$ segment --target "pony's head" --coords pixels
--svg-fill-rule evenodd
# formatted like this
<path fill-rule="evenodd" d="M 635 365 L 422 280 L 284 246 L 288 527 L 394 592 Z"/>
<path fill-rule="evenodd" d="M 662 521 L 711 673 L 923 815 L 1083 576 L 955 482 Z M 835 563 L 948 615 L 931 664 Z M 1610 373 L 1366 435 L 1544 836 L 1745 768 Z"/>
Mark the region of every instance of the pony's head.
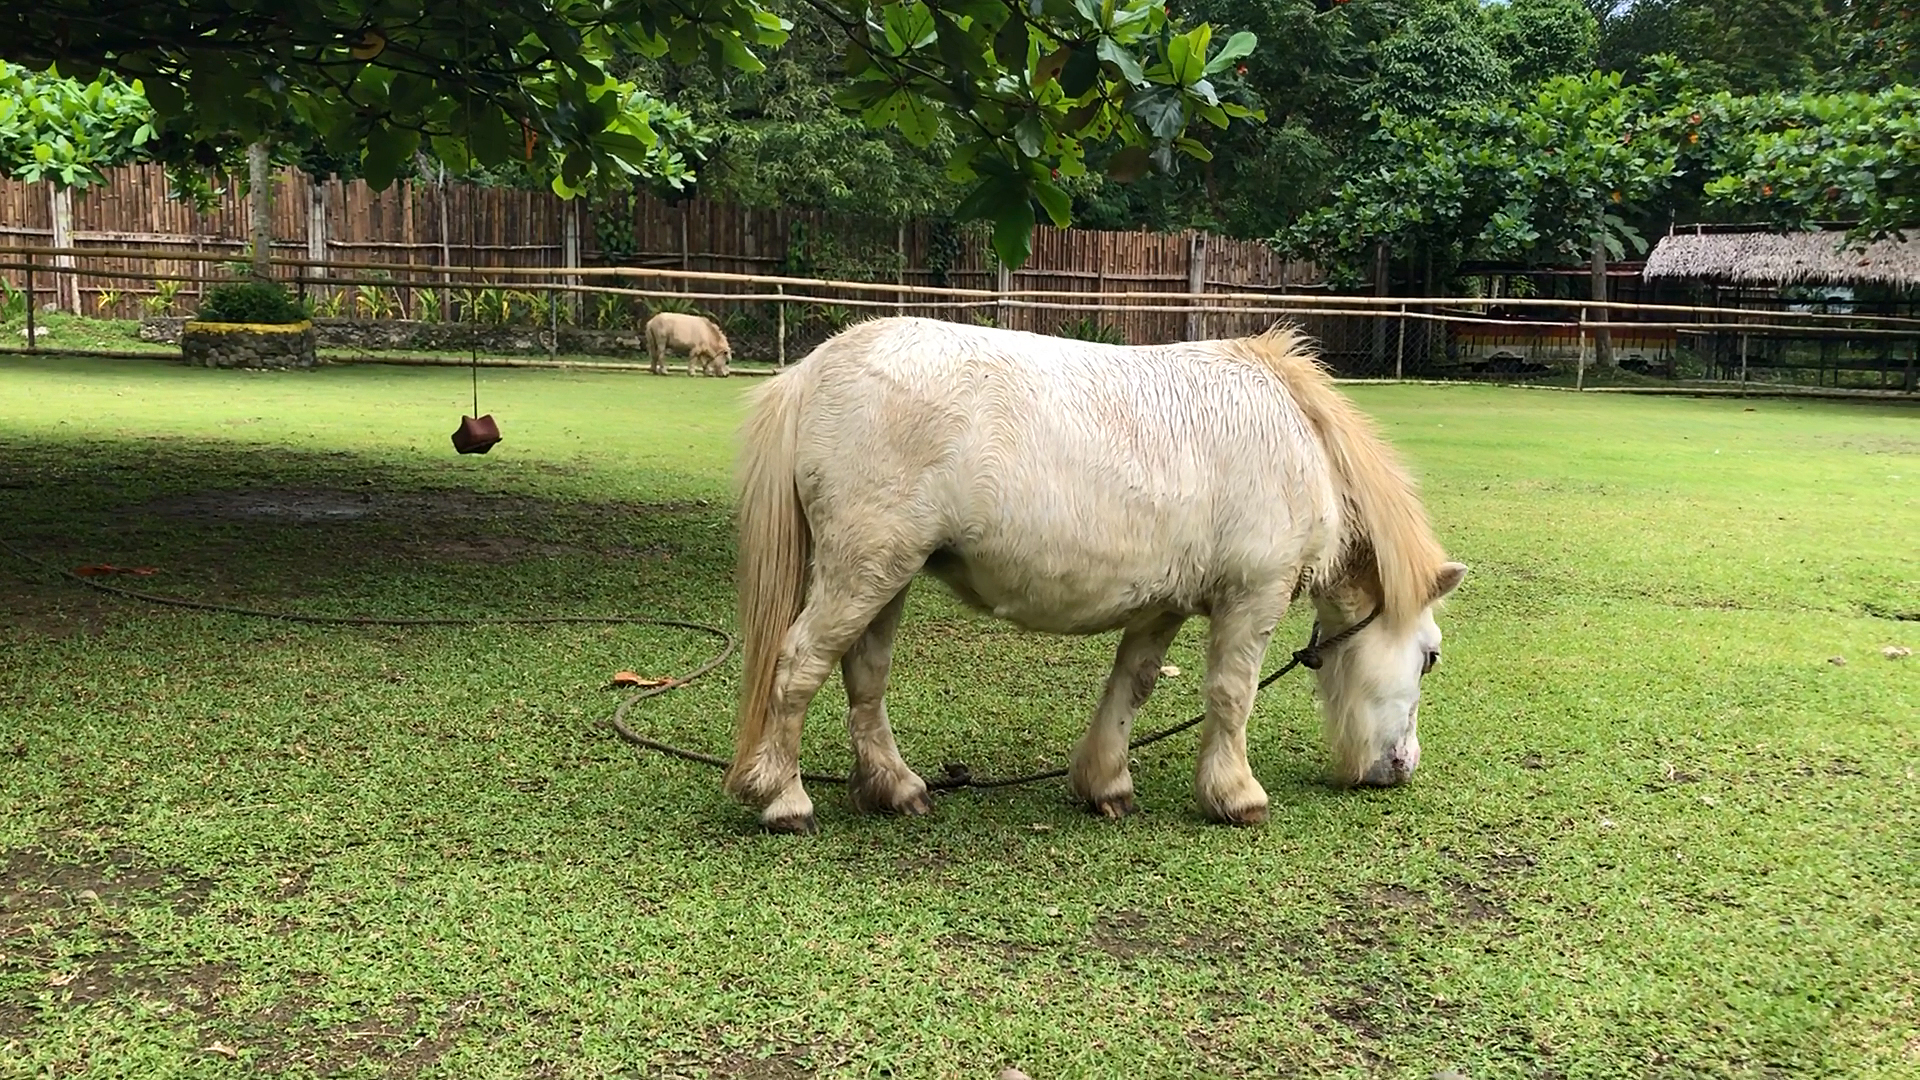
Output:
<path fill-rule="evenodd" d="M 1460 584 L 1468 569 L 1462 563 L 1448 562 L 1441 565 L 1425 605 L 1411 618 L 1377 618 L 1352 636 L 1324 652 L 1316 674 L 1325 732 L 1338 780 L 1348 785 L 1395 786 L 1410 780 L 1421 754 L 1417 730 L 1422 680 L 1440 661 L 1441 633 L 1433 617 L 1434 607 Z M 1331 638 L 1366 618 L 1377 598 L 1358 588 L 1332 591 L 1315 597 L 1323 638 Z"/>

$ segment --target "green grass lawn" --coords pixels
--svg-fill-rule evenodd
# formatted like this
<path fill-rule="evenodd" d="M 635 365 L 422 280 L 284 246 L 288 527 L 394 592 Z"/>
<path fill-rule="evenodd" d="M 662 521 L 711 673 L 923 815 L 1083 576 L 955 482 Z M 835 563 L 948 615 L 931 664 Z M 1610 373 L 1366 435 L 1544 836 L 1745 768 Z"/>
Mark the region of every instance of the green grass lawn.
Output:
<path fill-rule="evenodd" d="M 1329 790 L 1307 684 L 1291 676 L 1262 695 L 1252 727 L 1252 762 L 1274 799 L 1268 824 L 1247 831 L 1203 825 L 1191 804 L 1192 735 L 1141 751 L 1135 774 L 1145 813 L 1118 824 L 1083 816 L 1060 785 L 943 797 L 925 821 L 855 817 L 837 790 L 814 788 L 824 833 L 807 839 L 761 835 L 705 768 L 637 753 L 605 730 L 612 672 L 681 673 L 711 648 L 697 635 L 641 628 L 332 629 L 159 608 L 103 596 L 0 553 L 0 1076 L 803 1077 L 989 1078 L 1011 1064 L 1042 1080 L 1069 1077 L 1566 1077 L 1920 1076 L 1920 658 L 1884 659 L 1885 645 L 1920 647 L 1920 412 L 1890 406 L 1581 396 L 1472 387 L 1353 387 L 1418 470 L 1448 549 L 1474 570 L 1443 616 L 1447 658 L 1428 683 L 1421 772 L 1410 788 L 1379 794 Z M 467 372 L 378 366 L 263 375 L 149 363 L 0 357 L 0 537 L 60 566 L 152 566 L 135 588 L 332 615 L 626 614 L 731 621 L 728 473 L 741 395 L 758 381 L 483 370 L 480 394 L 507 439 L 487 457 L 456 457 L 447 440 L 468 400 Z M 907 757 L 925 772 L 953 760 L 994 775 L 1061 764 L 1103 681 L 1113 641 L 1033 637 L 970 615 L 923 582 L 901 633 L 890 710 Z M 640 708 L 635 721 L 653 734 L 724 752 L 737 664 Z M 1156 727 L 1197 710 L 1203 623 L 1184 632 L 1141 724 Z M 806 739 L 809 768 L 847 764 L 838 681 L 818 698 Z M 1280 634 L 1303 639 L 1304 610 Z"/>

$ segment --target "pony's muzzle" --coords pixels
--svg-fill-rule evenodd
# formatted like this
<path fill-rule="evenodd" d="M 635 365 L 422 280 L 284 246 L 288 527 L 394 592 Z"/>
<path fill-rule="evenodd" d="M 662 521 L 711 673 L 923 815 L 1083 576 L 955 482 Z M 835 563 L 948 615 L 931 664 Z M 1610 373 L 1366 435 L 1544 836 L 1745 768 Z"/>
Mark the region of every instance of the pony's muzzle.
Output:
<path fill-rule="evenodd" d="M 1395 747 L 1379 757 L 1365 772 L 1358 783 L 1362 786 L 1375 787 L 1394 787 L 1402 785 L 1409 781 L 1417 768 L 1420 752 L 1417 741 L 1411 741 L 1404 745 Z"/>

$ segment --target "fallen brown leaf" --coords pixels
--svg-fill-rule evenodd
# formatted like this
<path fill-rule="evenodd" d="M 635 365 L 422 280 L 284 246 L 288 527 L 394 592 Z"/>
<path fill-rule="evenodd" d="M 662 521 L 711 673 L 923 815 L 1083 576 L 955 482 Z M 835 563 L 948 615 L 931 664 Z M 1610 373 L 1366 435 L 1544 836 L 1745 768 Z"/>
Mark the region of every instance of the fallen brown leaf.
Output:
<path fill-rule="evenodd" d="M 205 1048 L 205 1052 L 222 1056 L 231 1059 L 238 1059 L 239 1053 L 237 1049 L 221 1042 L 215 1041 Z"/>
<path fill-rule="evenodd" d="M 630 687 L 645 688 L 663 686 L 671 684 L 674 680 L 670 678 L 642 677 L 633 672 L 623 670 L 615 674 L 612 679 L 611 686 L 618 688 Z"/>

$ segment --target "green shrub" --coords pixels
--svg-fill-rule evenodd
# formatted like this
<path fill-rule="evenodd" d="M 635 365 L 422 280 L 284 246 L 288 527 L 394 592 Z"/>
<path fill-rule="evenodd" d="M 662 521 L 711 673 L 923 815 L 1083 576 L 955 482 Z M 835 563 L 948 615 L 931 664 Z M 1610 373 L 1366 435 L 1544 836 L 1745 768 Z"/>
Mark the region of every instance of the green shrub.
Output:
<path fill-rule="evenodd" d="M 1121 329 L 1087 316 L 1060 324 L 1055 335 L 1059 336 L 1093 342 L 1121 345 L 1128 344 L 1125 333 Z"/>
<path fill-rule="evenodd" d="M 200 321 L 230 323 L 287 324 L 301 322 L 308 316 L 282 286 L 270 282 L 248 281 L 222 284 L 209 289 L 200 304 L 196 317 Z"/>

